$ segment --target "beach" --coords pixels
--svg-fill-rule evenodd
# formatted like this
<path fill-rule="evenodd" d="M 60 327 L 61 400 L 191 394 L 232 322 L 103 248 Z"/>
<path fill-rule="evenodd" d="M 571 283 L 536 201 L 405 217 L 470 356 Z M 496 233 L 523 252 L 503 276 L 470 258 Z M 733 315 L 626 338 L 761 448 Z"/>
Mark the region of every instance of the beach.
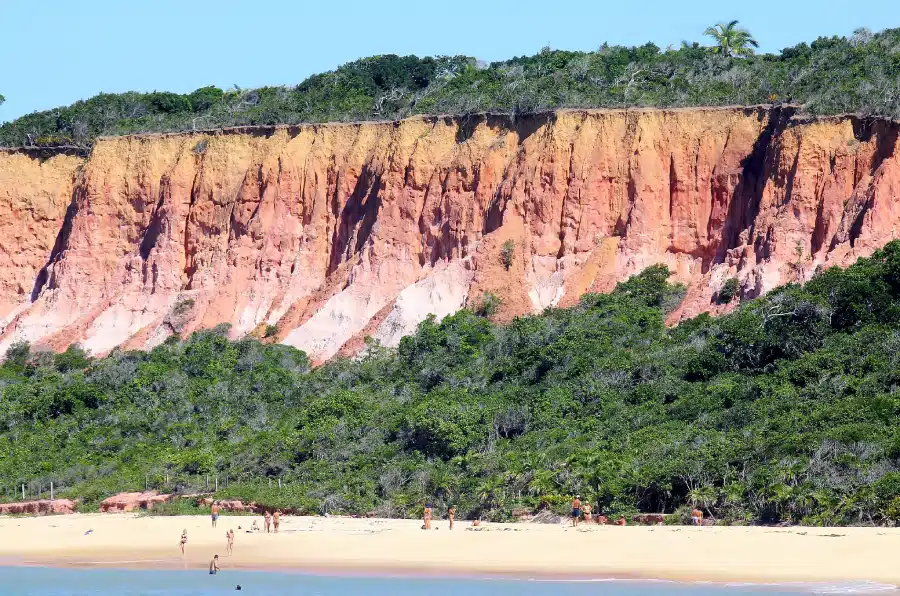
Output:
<path fill-rule="evenodd" d="M 222 516 L 213 530 L 208 516 L 156 517 L 127 514 L 80 514 L 34 517 L 0 516 L 0 565 L 185 569 L 205 569 L 214 554 L 219 554 L 222 571 L 265 569 L 344 574 L 499 576 L 563 578 L 635 578 L 722 582 L 872 581 L 899 585 L 900 528 L 875 528 L 616 526 L 582 526 L 576 530 L 561 524 L 488 524 L 477 529 L 462 520 L 449 532 L 446 520 L 436 520 L 434 530 L 421 531 L 421 521 L 283 516 L 279 534 L 246 533 L 255 519 L 263 527 L 260 516 Z M 230 528 L 236 532 L 234 555 L 227 556 L 225 533 Z M 185 528 L 189 537 L 184 558 L 179 552 L 178 539 Z"/>

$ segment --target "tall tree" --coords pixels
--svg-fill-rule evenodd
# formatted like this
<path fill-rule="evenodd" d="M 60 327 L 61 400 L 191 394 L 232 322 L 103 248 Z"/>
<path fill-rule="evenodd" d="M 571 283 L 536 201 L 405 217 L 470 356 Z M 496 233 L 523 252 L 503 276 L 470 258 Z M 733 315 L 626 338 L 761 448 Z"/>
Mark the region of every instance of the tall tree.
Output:
<path fill-rule="evenodd" d="M 738 21 L 734 20 L 728 23 L 720 23 L 706 29 L 704 34 L 715 39 L 717 45 L 713 48 L 715 53 L 719 53 L 727 57 L 739 56 L 746 57 L 754 54 L 754 48 L 758 48 L 759 44 L 746 29 L 738 27 Z"/>

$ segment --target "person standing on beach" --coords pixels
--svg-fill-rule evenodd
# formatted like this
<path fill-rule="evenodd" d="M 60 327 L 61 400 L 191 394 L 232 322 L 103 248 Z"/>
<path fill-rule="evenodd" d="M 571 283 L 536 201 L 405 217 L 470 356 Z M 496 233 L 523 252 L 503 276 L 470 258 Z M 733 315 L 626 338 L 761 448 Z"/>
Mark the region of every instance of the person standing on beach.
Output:
<path fill-rule="evenodd" d="M 227 544 L 226 547 L 226 551 L 228 555 L 233 555 L 234 538 L 234 534 L 233 530 L 229 529 L 226 533 Z"/>
<path fill-rule="evenodd" d="M 185 552 L 185 547 L 188 540 L 187 536 L 187 532 L 186 529 L 184 529 L 180 539 L 180 548 L 182 556 L 184 556 Z"/>
<path fill-rule="evenodd" d="M 692 525 L 702 526 L 703 518 L 703 512 L 698 508 L 694 508 L 691 513 L 691 519 Z"/>
<path fill-rule="evenodd" d="M 218 559 L 219 557 L 217 553 L 210 562 L 209 569 L 209 575 L 215 575 L 219 570 Z"/>
<path fill-rule="evenodd" d="M 426 504 L 424 510 L 424 522 L 423 529 L 427 530 L 431 529 L 432 512 L 432 508 L 430 504 Z"/>
<path fill-rule="evenodd" d="M 581 508 L 583 520 L 584 522 L 589 523 L 592 521 L 592 506 L 588 503 L 584 503 Z"/>
<path fill-rule="evenodd" d="M 449 529 L 451 530 L 453 529 L 456 512 L 456 510 L 454 506 L 450 506 L 448 510 Z"/>
<path fill-rule="evenodd" d="M 278 534 L 280 522 L 280 514 L 279 510 L 275 510 L 273 517 L 274 532 Z"/>
<path fill-rule="evenodd" d="M 212 527 L 216 529 L 220 509 L 218 503 L 214 501 L 211 508 L 211 513 Z"/>
<path fill-rule="evenodd" d="M 581 512 L 582 503 L 580 499 L 580 495 L 576 495 L 575 499 L 572 502 L 571 508 L 572 527 L 577 527 L 577 526 Z"/>
<path fill-rule="evenodd" d="M 264 521 L 265 529 L 266 533 L 270 533 L 271 529 L 271 525 L 272 519 L 270 513 L 266 509 L 264 516 Z"/>

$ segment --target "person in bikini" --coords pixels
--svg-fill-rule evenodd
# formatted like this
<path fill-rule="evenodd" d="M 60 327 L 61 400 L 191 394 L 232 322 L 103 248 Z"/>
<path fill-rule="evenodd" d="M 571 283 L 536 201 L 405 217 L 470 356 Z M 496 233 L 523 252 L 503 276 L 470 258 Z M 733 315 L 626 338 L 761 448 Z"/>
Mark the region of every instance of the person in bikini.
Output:
<path fill-rule="evenodd" d="M 266 510 L 264 516 L 264 521 L 265 529 L 266 533 L 270 533 L 271 529 L 271 525 L 272 519 L 270 513 Z"/>
<path fill-rule="evenodd" d="M 228 555 L 233 555 L 234 538 L 234 534 L 233 530 L 229 529 L 226 533 L 227 544 L 226 547 L 226 551 Z"/>
<path fill-rule="evenodd" d="M 576 527 L 578 523 L 581 512 L 582 503 L 580 499 L 580 495 L 576 495 L 575 499 L 572 502 L 571 514 L 572 523 L 572 527 Z"/>
<path fill-rule="evenodd" d="M 428 530 L 432 529 L 431 528 L 432 512 L 432 508 L 430 504 L 426 504 L 423 516 L 424 520 L 423 529 Z"/>
<path fill-rule="evenodd" d="M 584 503 L 581 508 L 582 516 L 584 522 L 589 523 L 592 521 L 592 506 L 588 503 Z"/>
<path fill-rule="evenodd" d="M 456 512 L 456 511 L 455 507 L 451 506 L 448 510 L 449 529 L 451 530 L 453 529 Z"/>
<path fill-rule="evenodd" d="M 180 539 L 180 548 L 182 556 L 185 554 L 185 547 L 188 540 L 187 533 L 186 529 L 184 529 Z"/>
<path fill-rule="evenodd" d="M 277 509 L 273 515 L 273 520 L 274 532 L 278 534 L 280 522 L 280 513 Z"/>

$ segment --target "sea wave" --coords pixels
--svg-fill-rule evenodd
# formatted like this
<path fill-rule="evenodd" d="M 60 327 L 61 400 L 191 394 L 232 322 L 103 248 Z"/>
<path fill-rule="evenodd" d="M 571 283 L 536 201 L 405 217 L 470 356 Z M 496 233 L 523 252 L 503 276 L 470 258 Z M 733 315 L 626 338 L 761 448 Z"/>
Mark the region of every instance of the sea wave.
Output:
<path fill-rule="evenodd" d="M 898 590 L 897 585 L 866 581 L 858 582 L 829 582 L 825 583 L 811 582 L 788 582 L 766 583 L 747 583 L 733 582 L 725 583 L 725 587 L 737 587 L 746 588 L 751 587 L 788 589 L 797 592 L 817 594 L 868 594 L 894 592 Z"/>
<path fill-rule="evenodd" d="M 554 583 L 603 583 L 607 582 L 624 583 L 629 582 L 645 584 L 650 583 L 682 584 L 689 583 L 713 587 L 718 587 L 748 589 L 757 589 L 763 592 L 774 589 L 787 590 L 798 593 L 831 595 L 842 594 L 877 594 L 900 591 L 900 586 L 889 584 L 868 581 L 850 582 L 715 582 L 709 581 L 681 582 L 676 580 L 658 579 L 624 578 L 606 578 L 569 578 L 565 579 L 531 578 L 531 581 Z"/>

